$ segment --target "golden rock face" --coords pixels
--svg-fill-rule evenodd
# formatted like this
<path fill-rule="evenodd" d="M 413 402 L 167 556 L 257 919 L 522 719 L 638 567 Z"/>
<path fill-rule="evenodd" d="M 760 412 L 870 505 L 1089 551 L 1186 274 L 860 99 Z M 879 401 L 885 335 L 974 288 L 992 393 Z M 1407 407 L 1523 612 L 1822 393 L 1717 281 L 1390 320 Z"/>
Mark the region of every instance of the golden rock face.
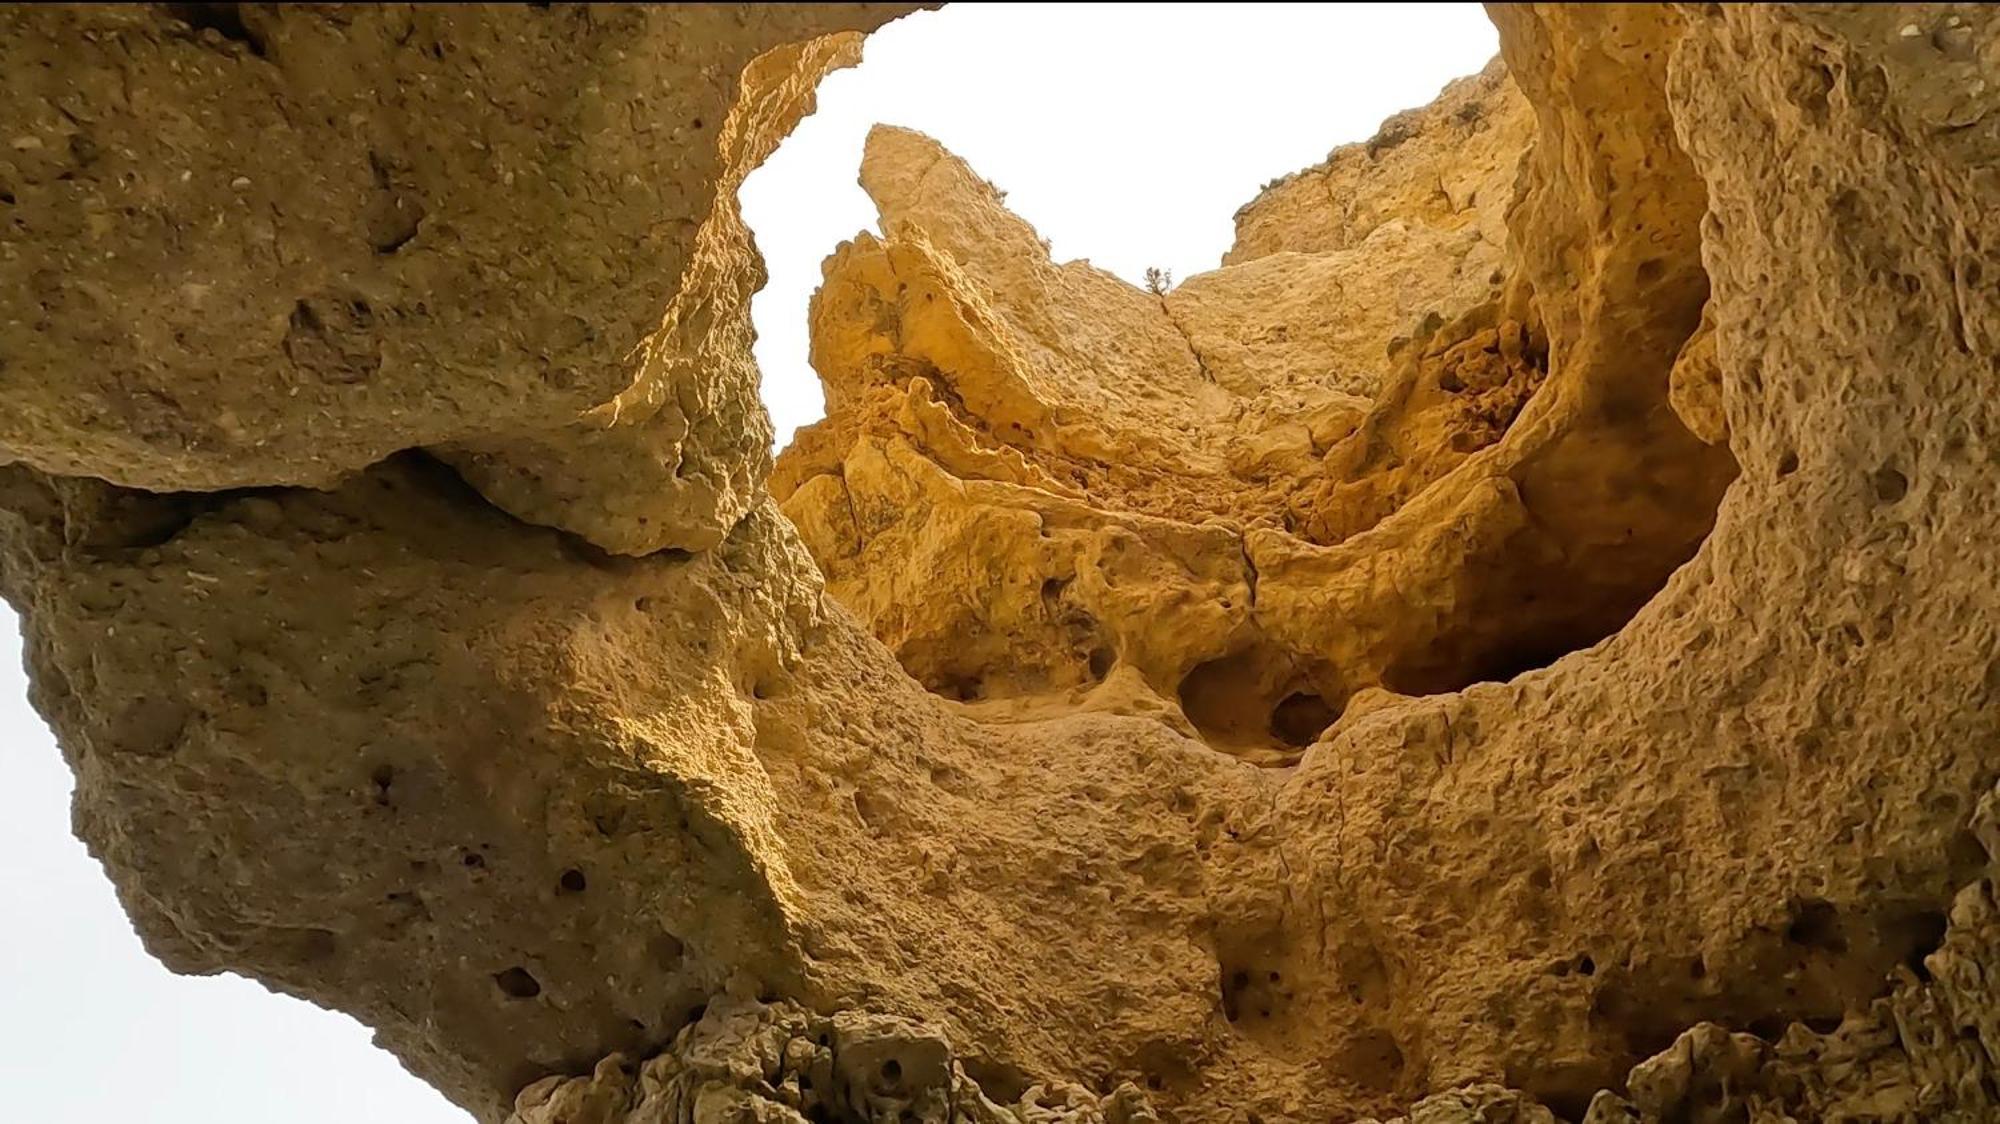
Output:
<path fill-rule="evenodd" d="M 0 104 L 17 129 L 0 171 L 0 589 L 23 612 L 36 693 L 78 775 L 77 822 L 153 952 L 179 971 L 236 970 L 360 1017 L 416 1072 L 488 1121 L 565 1124 L 683 1120 L 1467 1120 L 1982 1119 L 1994 1113 L 2000 609 L 1988 578 L 2000 553 L 2000 306 L 1987 265 L 2000 227 L 2000 22 L 1980 6 L 1494 6 L 1505 60 L 1252 201 L 1224 266 L 1160 295 L 1048 253 L 968 166 L 916 133 L 878 129 L 861 170 L 883 222 L 834 253 L 810 316 L 830 413 L 772 465 L 748 351 L 747 296 L 761 280 L 733 192 L 894 6 L 298 10 L 193 5 L 6 12 Z"/>
<path fill-rule="evenodd" d="M 1672 271 L 1664 250 L 1606 300 L 1640 303 L 1660 323 L 1617 324 L 1618 339 L 1552 342 L 1618 356 L 1595 371 L 1580 362 L 1547 389 L 1552 341 L 1532 279 L 1506 256 L 1505 204 L 1536 131 L 1530 108 L 1498 61 L 1424 110 L 1399 115 L 1376 137 L 1274 186 L 1238 215 L 1239 243 L 1222 268 L 1155 295 L 1081 263 L 1052 264 L 1041 241 L 971 169 L 923 136 L 884 126 L 870 138 L 861 178 L 880 208 L 883 237 L 863 235 L 832 256 L 812 312 L 813 362 L 827 383 L 830 414 L 783 456 L 772 486 L 841 602 L 861 617 L 919 682 L 993 720 L 1074 708 L 1152 715 L 1212 747 L 1260 764 L 1291 765 L 1361 691 L 1434 694 L 1533 668 L 1612 633 L 1694 552 L 1735 469 L 1726 450 L 1695 442 L 1668 401 L 1666 375 L 1707 295 L 1691 229 L 1702 208 L 1699 183 L 1673 145 L 1672 188 L 1694 208 L 1664 209 L 1665 188 L 1643 203 L 1644 220 L 1604 234 L 1609 245 L 1680 246 Z M 1662 88 L 1627 109 L 1657 132 L 1666 118 Z M 1691 352 L 1679 400 L 1694 411 L 1707 385 Z M 1603 176 L 1634 175 L 1594 148 Z"/>

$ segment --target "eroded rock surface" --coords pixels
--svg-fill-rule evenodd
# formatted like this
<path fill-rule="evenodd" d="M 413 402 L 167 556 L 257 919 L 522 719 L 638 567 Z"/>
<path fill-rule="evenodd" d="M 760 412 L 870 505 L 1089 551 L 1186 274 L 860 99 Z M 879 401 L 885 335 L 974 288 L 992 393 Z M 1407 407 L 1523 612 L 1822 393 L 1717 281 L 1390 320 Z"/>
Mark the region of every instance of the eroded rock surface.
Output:
<path fill-rule="evenodd" d="M 806 109 L 812 83 L 843 49 L 827 44 L 759 62 L 750 98 L 737 97 L 747 68 L 763 52 L 842 30 L 873 28 L 906 4 L 561 6 L 504 14 L 463 6 L 285 7 L 255 4 L 152 4 L 13 9 L 0 18 L 7 157 L 0 179 L 8 224 L 0 284 L 13 296 L 1 326 L 0 455 L 45 470 L 156 490 L 331 483 L 405 448 L 472 440 L 495 461 L 503 505 L 543 519 L 568 506 L 588 534 L 632 503 L 544 466 L 546 442 L 509 440 L 629 406 L 656 418 L 649 454 L 713 479 L 682 484 L 671 519 L 707 518 L 661 545 L 708 546 L 750 505 L 763 421 L 737 339 L 718 344 L 727 373 L 688 374 L 709 331 L 726 331 L 756 274 L 734 211 L 733 188 Z"/>
<path fill-rule="evenodd" d="M 2000 777 L 2000 614 L 1988 577 L 2000 555 L 2000 311 L 1986 263 L 2000 237 L 2000 22 L 1982 6 L 1495 5 L 1505 60 L 1246 206 L 1228 263 L 1162 296 L 1048 253 L 971 168 L 916 133 L 878 130 L 861 168 L 882 225 L 838 249 L 811 316 L 830 415 L 768 469 L 742 311 L 758 271 L 730 195 L 887 8 L 300 10 L 207 5 L 10 11 L 2 89 L 22 132 L 2 156 L 0 404 L 0 589 L 24 612 L 35 694 L 77 772 L 77 823 L 152 950 L 179 971 L 236 970 L 363 1018 L 408 1066 L 488 1121 L 571 1124 L 680 1120 L 1291 1121 L 1990 1119 L 1996 1112 L 1994 785 Z M 313 311 L 288 347 L 300 295 L 339 280 L 367 300 Z"/>
<path fill-rule="evenodd" d="M 1041 242 L 966 165 L 916 133 L 878 128 L 865 155 L 861 180 L 879 204 L 883 238 L 863 234 L 830 259 L 812 311 L 814 363 L 828 384 L 829 416 L 788 450 L 772 485 L 842 602 L 858 612 L 921 683 L 997 716 L 1045 713 L 1048 704 L 1154 715 L 1250 761 L 1288 764 L 1361 692 L 1433 693 L 1529 668 L 1614 632 L 1696 547 L 1735 468 L 1726 451 L 1693 438 L 1669 401 L 1669 368 L 1700 315 L 1706 286 L 1696 251 L 1701 188 L 1682 158 L 1664 167 L 1671 191 L 1643 177 L 1654 159 L 1576 141 L 1591 177 L 1631 175 L 1648 193 L 1612 226 L 1564 235 L 1588 241 L 1605 295 L 1649 310 L 1631 323 L 1570 325 L 1573 370 L 1537 398 L 1551 363 L 1543 303 L 1568 305 L 1579 279 L 1565 274 L 1563 302 L 1535 300 L 1530 261 L 1510 280 L 1502 261 L 1498 198 L 1530 140 L 1521 98 L 1498 64 L 1384 135 L 1277 186 L 1241 216 L 1248 240 L 1228 265 L 1158 297 L 1082 263 L 1052 264 Z M 1436 181 L 1438 165 L 1470 142 L 1478 176 L 1457 207 L 1377 189 L 1361 173 Z M 1667 148 L 1663 61 L 1652 62 L 1647 97 L 1619 107 Z M 1525 197 L 1567 193 L 1570 161 L 1550 159 L 1551 184 Z M 1302 182 L 1334 194 L 1298 197 Z M 1534 399 L 1534 421 L 1512 428 Z"/>
<path fill-rule="evenodd" d="M 678 1035 L 670 1049 L 640 1064 L 617 1056 L 604 1060 L 588 1078 L 548 1078 L 523 1091 L 509 1124 L 672 1124 L 687 1120 L 752 1120 L 783 1124 L 891 1121 L 931 1124 L 1157 1124 L 1158 1119 L 1137 1089 L 1127 1083 L 1105 1097 L 1072 1085 L 1036 1085 L 1020 1092 L 1017 1102 L 997 1106 L 954 1058 L 950 1043 L 934 1030 L 903 1019 L 848 1011 L 820 1017 L 790 1004 L 769 1005 L 733 1001 L 713 1006 Z"/>
<path fill-rule="evenodd" d="M 1393 115 L 1370 140 L 1337 148 L 1324 163 L 1274 181 L 1236 214 L 1236 243 L 1224 257 L 1225 264 L 1239 264 L 1282 252 L 1314 253 L 1355 249 L 1386 228 L 1402 227 L 1418 237 L 1462 233 L 1489 269 L 1500 264 L 1505 245 L 1505 212 L 1513 195 L 1521 147 L 1533 127 L 1531 109 L 1498 58 L 1479 74 L 1451 82 L 1432 104 Z M 1437 236 L 1437 268 L 1452 256 L 1452 242 Z"/>

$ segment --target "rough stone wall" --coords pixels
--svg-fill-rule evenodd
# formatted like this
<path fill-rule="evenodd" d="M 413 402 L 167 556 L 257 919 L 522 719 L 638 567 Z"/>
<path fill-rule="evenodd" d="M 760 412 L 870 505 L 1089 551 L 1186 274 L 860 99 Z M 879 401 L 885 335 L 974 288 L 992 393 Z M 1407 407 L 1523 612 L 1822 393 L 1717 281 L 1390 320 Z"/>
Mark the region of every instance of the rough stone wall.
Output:
<path fill-rule="evenodd" d="M 750 60 L 772 47 L 881 21 L 871 5 L 564 6 L 517 14 L 476 6 L 385 5 L 297 10 L 251 3 L 11 8 L 0 39 L 9 113 L 7 286 L 17 313 L 6 318 L 7 401 L 0 446 L 38 469 L 157 490 L 330 482 L 404 448 L 545 427 L 605 402 L 631 385 L 734 161 L 755 160 L 759 138 L 717 140 Z"/>
<path fill-rule="evenodd" d="M 821 1017 L 792 1005 L 727 1001 L 708 1009 L 677 1036 L 670 1049 L 642 1062 L 615 1055 L 602 1061 L 588 1077 L 543 1079 L 520 1094 L 514 1124 L 668 1124 L 681 1121 L 760 1121 L 772 1124 L 803 1124 L 814 1120 L 901 1121 L 946 1124 L 1159 1124 L 1138 1089 L 1126 1083 L 1105 1097 L 1071 1084 L 1034 1085 L 1020 1092 L 1015 1102 L 998 1106 L 953 1056 L 951 1044 L 935 1030 L 904 1019 L 849 1011 Z"/>
<path fill-rule="evenodd" d="M 1982 6 L 1495 5 L 1505 62 L 1246 207 L 1230 263 L 1161 297 L 1047 252 L 968 167 L 915 133 L 878 130 L 862 168 L 883 225 L 836 252 L 811 316 L 831 414 L 766 471 L 742 315 L 758 274 L 731 193 L 889 6 L 315 10 L 204 5 L 7 11 L 0 102 L 19 127 L 0 174 L 0 588 L 25 616 L 35 694 L 78 774 L 76 819 L 153 952 L 179 971 L 237 970 L 359 1016 L 414 1070 L 488 1121 L 1296 1121 L 1990 1119 L 1999 1109 L 1993 965 L 2000 623 L 1988 576 L 2000 551 L 2000 309 L 1985 264 L 2000 228 L 2000 20 Z"/>
<path fill-rule="evenodd" d="M 135 5 L 17 8 L 0 15 L 0 115 L 13 124 L 0 181 L 7 225 L 0 260 L 0 461 L 7 533 L 0 582 L 26 618 L 36 695 L 78 769 L 78 830 L 110 868 L 148 946 L 178 971 L 238 970 L 362 1017 L 415 1072 L 491 1120 L 530 1079 L 664 1040 L 742 962 L 779 971 L 781 872 L 736 834 L 771 835 L 765 800 L 729 780 L 748 754 L 747 692 L 777 672 L 817 616 L 817 578 L 768 510 L 769 431 L 748 352 L 747 296 L 763 276 L 735 206 L 734 187 L 809 108 L 818 77 L 858 58 L 860 35 L 908 5 L 406 6 Z M 611 670 L 635 660 L 660 687 L 661 705 L 643 719 L 588 704 L 648 691 Z M 650 652 L 615 638 L 636 627 L 667 646 Z M 401 233 L 376 239 L 372 222 L 392 211 Z M 645 762 L 656 743 L 690 768 Z"/>
<path fill-rule="evenodd" d="M 1505 247 L 1506 218 L 1524 138 L 1533 126 L 1532 110 L 1498 58 L 1480 73 L 1449 83 L 1432 104 L 1393 115 L 1369 140 L 1336 148 L 1325 162 L 1274 181 L 1235 215 L 1236 243 L 1224 256 L 1224 265 L 1237 265 L 1282 252 L 1319 253 L 1357 249 L 1388 230 L 1426 245 L 1429 273 L 1443 273 L 1452 259 L 1465 258 L 1460 273 L 1499 267 Z"/>
<path fill-rule="evenodd" d="M 1241 215 L 1244 236 L 1232 263 L 1157 297 L 1081 263 L 1054 265 L 1040 241 L 968 167 L 922 136 L 884 127 L 870 139 L 861 179 L 879 205 L 883 237 L 863 235 L 832 256 L 813 308 L 813 359 L 828 387 L 829 417 L 788 449 L 772 486 L 844 604 L 860 615 L 922 684 L 1000 718 L 1059 707 L 1154 715 L 1248 761 L 1286 765 L 1362 692 L 1432 693 L 1509 675 L 1609 635 L 1694 551 L 1735 468 L 1726 450 L 1695 439 L 1669 402 L 1669 376 L 1707 292 L 1696 248 L 1701 186 L 1670 137 L 1660 47 L 1634 95 L 1591 110 L 1647 138 L 1623 150 L 1580 135 L 1573 160 L 1553 161 L 1520 204 L 1570 200 L 1598 177 L 1632 176 L 1639 201 L 1594 233 L 1567 212 L 1521 218 L 1580 255 L 1646 254 L 1590 280 L 1524 254 L 1514 275 L 1502 266 L 1499 198 L 1531 139 L 1525 103 L 1497 64 L 1423 111 L 1400 116 L 1380 138 L 1276 186 Z M 1408 182 L 1432 183 L 1469 136 L 1482 206 L 1443 208 Z M 1591 286 L 1647 314 L 1585 330 L 1565 309 Z M 1555 310 L 1577 363 L 1538 398 L 1551 358 L 1543 305 Z M 1535 269 L 1564 299 L 1535 300 Z M 1691 359 L 1680 398 L 1701 401 Z M 1509 431 L 1533 399 L 1537 419 Z M 1552 115 L 1551 142 L 1573 126 Z"/>

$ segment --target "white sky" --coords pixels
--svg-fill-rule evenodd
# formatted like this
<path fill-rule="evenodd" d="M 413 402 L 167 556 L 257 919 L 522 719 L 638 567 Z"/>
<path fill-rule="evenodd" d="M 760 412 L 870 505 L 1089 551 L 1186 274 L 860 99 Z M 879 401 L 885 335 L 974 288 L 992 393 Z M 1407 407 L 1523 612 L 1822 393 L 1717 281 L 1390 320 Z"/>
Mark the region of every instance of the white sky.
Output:
<path fill-rule="evenodd" d="M 1230 216 L 1268 180 L 1318 161 L 1335 144 L 1367 138 L 1387 114 L 1429 101 L 1448 79 L 1479 70 L 1498 48 L 1492 29 L 1476 5 L 968 4 L 908 17 L 869 38 L 866 62 L 823 83 L 819 110 L 744 187 L 746 216 L 770 265 L 771 283 L 752 306 L 761 333 L 757 351 L 780 442 L 821 412 L 819 385 L 806 364 L 805 309 L 823 258 L 842 240 L 874 225 L 874 210 L 855 182 L 863 136 L 877 120 L 932 134 L 1007 192 L 1009 204 L 1051 240 L 1058 260 L 1085 258 L 1137 282 L 1150 264 L 1184 277 L 1216 266 L 1234 234 Z M 408 1075 L 351 1020 L 231 977 L 174 978 L 143 952 L 101 871 L 68 830 L 69 776 L 45 727 L 28 707 L 18 661 L 0 659 L 0 892 L 0 1114 L 39 1124 L 467 1124 L 468 1117 Z M 15 617 L 0 606 L 0 648 L 18 644 Z"/>

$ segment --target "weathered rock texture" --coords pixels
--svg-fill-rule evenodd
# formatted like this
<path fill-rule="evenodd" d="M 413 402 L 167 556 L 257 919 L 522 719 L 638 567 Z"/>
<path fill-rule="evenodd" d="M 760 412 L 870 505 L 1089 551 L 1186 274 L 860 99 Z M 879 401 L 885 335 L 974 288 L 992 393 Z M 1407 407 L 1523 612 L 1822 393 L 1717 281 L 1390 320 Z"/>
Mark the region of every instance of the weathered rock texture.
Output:
<path fill-rule="evenodd" d="M 953 1057 L 951 1044 L 935 1031 L 902 1019 L 851 1012 L 822 1017 L 788 1004 L 773 1006 L 732 1002 L 709 1009 L 677 1037 L 670 1050 L 640 1064 L 616 1055 L 602 1061 L 588 1078 L 550 1077 L 522 1091 L 514 1119 L 520 1124 L 661 1124 L 689 1120 L 739 1120 L 799 1124 L 815 1120 L 873 1120 L 943 1124 L 1158 1124 L 1138 1089 L 1126 1083 L 1106 1097 L 1072 1085 L 1030 1086 L 1013 1105 L 995 1105 Z"/>
<path fill-rule="evenodd" d="M 566 5 L 515 14 L 474 6 L 388 5 L 291 9 L 252 3 L 14 8 L 0 17 L 0 72 L 7 74 L 7 247 L 0 282 L 12 296 L 0 336 L 6 359 L 0 450 L 33 468 L 155 490 L 331 483 L 405 448 L 469 441 L 474 474 L 495 480 L 494 501 L 531 519 L 570 519 L 609 547 L 712 546 L 753 502 L 766 427 L 733 325 L 756 277 L 733 191 L 804 110 L 817 75 L 856 45 L 799 45 L 819 34 L 873 26 L 907 5 Z M 684 525 L 644 532 L 644 500 L 610 494 L 638 460 L 631 491 L 673 493 L 661 518 Z M 549 431 L 574 422 L 593 466 L 551 466 Z M 624 408 L 645 418 L 644 455 L 620 443 Z"/>
<path fill-rule="evenodd" d="M 1649 255 L 1598 281 L 1565 273 L 1560 297 L 1540 301 L 1527 268 L 1510 280 L 1501 263 L 1501 205 L 1531 133 L 1521 96 L 1497 65 L 1429 108 L 1279 186 L 1240 216 L 1245 236 L 1230 265 L 1157 297 L 1081 263 L 1051 264 L 1040 240 L 961 162 L 919 135 L 882 128 L 871 138 L 861 180 L 879 203 L 884 239 L 864 235 L 832 257 L 813 309 L 814 364 L 826 381 L 830 416 L 791 448 L 772 485 L 844 604 L 859 613 L 921 683 L 959 700 L 1060 697 L 1067 706 L 1155 714 L 1246 760 L 1288 764 L 1363 690 L 1429 693 L 1508 675 L 1609 635 L 1694 551 L 1735 468 L 1726 451 L 1694 439 L 1669 402 L 1669 371 L 1707 296 L 1695 235 L 1702 190 L 1668 135 L 1663 88 L 1620 108 L 1677 162 L 1678 181 L 1645 179 L 1651 146 L 1626 170 L 1586 137 L 1579 158 L 1632 177 L 1642 194 L 1611 230 L 1565 232 L 1592 254 Z M 1537 397 L 1550 365 L 1545 307 L 1565 317 L 1587 283 L 1626 294 L 1642 311 L 1592 328 L 1567 376 Z M 1444 182 L 1440 164 L 1469 149 L 1474 172 L 1455 205 L 1406 186 Z M 1400 190 L 1341 191 L 1373 160 Z M 987 713 L 1044 713 L 1010 702 Z"/>
<path fill-rule="evenodd" d="M 967 166 L 916 133 L 878 130 L 861 169 L 883 221 L 830 257 L 811 325 L 830 414 L 769 469 L 742 316 L 758 270 L 731 193 L 889 7 L 367 10 L 186 6 L 5 12 L 0 209 L 0 588 L 25 614 L 35 695 L 78 772 L 77 819 L 152 950 L 179 971 L 237 970 L 364 1018 L 411 1068 L 489 1121 L 1273 1121 L 1988 1120 L 2000 1113 L 1994 786 L 2000 778 L 2000 302 L 1987 265 L 2000 238 L 2000 18 L 1981 6 L 1494 6 L 1505 61 L 1252 202 L 1226 266 L 1159 296 L 1047 251 Z"/>
<path fill-rule="evenodd" d="M 1450 83 L 1433 104 L 1394 115 L 1366 142 L 1337 148 L 1324 163 L 1272 182 L 1236 215 L 1236 244 L 1223 258 L 1229 266 L 1285 252 L 1318 253 L 1357 249 L 1385 230 L 1428 243 L 1427 271 L 1434 276 L 1453 270 L 1455 257 L 1472 257 L 1458 272 L 1498 268 L 1504 255 L 1507 205 L 1513 196 L 1519 156 L 1533 126 L 1532 111 L 1498 58 L 1479 74 Z M 1381 269 L 1373 265 L 1356 272 L 1364 283 Z"/>

